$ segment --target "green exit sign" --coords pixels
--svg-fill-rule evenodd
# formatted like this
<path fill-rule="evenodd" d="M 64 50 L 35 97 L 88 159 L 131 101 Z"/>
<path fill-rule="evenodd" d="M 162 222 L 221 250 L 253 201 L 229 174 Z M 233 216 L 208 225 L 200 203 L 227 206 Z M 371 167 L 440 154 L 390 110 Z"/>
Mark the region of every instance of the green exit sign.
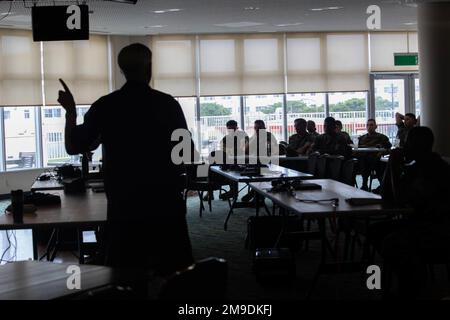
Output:
<path fill-rule="evenodd" d="M 394 53 L 394 65 L 397 66 L 417 66 L 418 64 L 418 53 Z"/>

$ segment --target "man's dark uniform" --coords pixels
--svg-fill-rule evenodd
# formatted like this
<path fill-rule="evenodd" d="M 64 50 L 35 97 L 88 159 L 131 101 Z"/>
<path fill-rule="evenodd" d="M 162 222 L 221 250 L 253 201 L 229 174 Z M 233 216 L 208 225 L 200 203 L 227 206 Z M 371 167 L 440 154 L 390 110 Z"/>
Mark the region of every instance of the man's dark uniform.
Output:
<path fill-rule="evenodd" d="M 367 181 L 372 171 L 375 171 L 378 180 L 381 182 L 384 171 L 385 166 L 379 161 L 381 155 L 374 153 L 370 153 L 368 154 L 361 154 L 358 158 L 361 174 L 363 178 L 363 186 L 367 186 Z M 372 134 L 367 133 L 359 137 L 359 141 L 358 145 L 361 147 L 379 147 L 388 150 L 392 147 L 388 137 L 380 133 L 376 132 Z"/>
<path fill-rule="evenodd" d="M 294 151 L 294 152 L 300 148 L 304 147 L 306 143 L 313 143 L 314 141 L 313 137 L 308 133 L 307 132 L 303 135 L 300 135 L 297 133 L 290 136 L 289 139 L 288 148 L 291 152 Z"/>
<path fill-rule="evenodd" d="M 345 138 L 342 134 L 334 133 L 330 134 L 326 133 L 316 137 L 312 150 L 314 152 L 319 152 L 320 154 L 339 155 L 343 156 L 348 159 L 351 155 L 351 149 L 348 145 Z"/>
<path fill-rule="evenodd" d="M 173 97 L 152 89 L 144 83 L 128 81 L 121 89 L 99 99 L 91 107 L 85 116 L 84 123 L 73 130 L 73 143 L 80 149 L 87 150 L 89 145 L 100 136 L 104 148 L 103 161 L 105 177 L 105 187 L 108 204 L 108 213 L 105 239 L 106 249 L 106 264 L 114 267 L 133 268 L 150 268 L 167 274 L 191 264 L 193 260 L 187 228 L 185 203 L 182 196 L 183 182 L 182 177 L 183 167 L 172 162 L 171 155 L 172 148 L 179 142 L 171 142 L 172 132 L 177 129 L 187 129 L 186 121 L 180 106 Z"/>

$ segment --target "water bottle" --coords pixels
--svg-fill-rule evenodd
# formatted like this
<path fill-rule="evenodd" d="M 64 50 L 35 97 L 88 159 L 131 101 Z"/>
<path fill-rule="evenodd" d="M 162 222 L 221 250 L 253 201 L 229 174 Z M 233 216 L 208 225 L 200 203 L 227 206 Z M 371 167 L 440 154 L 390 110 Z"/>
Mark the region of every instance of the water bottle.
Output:
<path fill-rule="evenodd" d="M 24 200 L 23 190 L 15 190 L 11 191 L 11 199 L 12 203 L 11 203 L 13 218 L 14 223 L 23 223 Z"/>

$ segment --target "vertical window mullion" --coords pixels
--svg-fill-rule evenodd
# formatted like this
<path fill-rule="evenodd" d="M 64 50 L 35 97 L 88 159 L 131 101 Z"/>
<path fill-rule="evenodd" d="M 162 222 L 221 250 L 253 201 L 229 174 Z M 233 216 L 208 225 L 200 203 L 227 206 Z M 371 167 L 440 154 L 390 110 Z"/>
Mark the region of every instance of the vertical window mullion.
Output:
<path fill-rule="evenodd" d="M 288 89 L 287 68 L 287 37 L 285 32 L 283 35 L 283 78 L 284 82 L 283 103 L 283 132 L 284 140 L 288 142 L 288 136 L 287 109 L 287 95 Z"/>
<path fill-rule="evenodd" d="M 240 128 L 245 131 L 245 113 L 244 115 L 245 109 L 245 100 L 244 96 L 240 96 Z"/>
<path fill-rule="evenodd" d="M 375 75 L 371 74 L 370 75 L 370 88 L 368 94 L 369 95 L 368 100 L 368 118 L 376 119 L 375 108 L 376 107 L 375 104 Z"/>
<path fill-rule="evenodd" d="M 329 93 L 327 93 L 329 92 L 325 93 L 325 117 L 329 117 L 330 115 L 329 98 Z"/>
<path fill-rule="evenodd" d="M 283 135 L 284 141 L 288 141 L 288 134 L 287 125 L 288 127 L 287 118 L 287 95 L 285 92 L 283 95 L 283 110 L 282 114 L 283 118 Z"/>
<path fill-rule="evenodd" d="M 202 148 L 202 138 L 201 117 L 200 94 L 201 90 L 200 71 L 200 42 L 199 37 L 197 34 L 195 37 L 195 76 L 196 80 L 195 82 L 196 86 L 195 91 L 196 89 L 196 110 L 195 114 L 196 118 L 197 136 L 197 145 L 199 149 L 200 155 Z"/>
<path fill-rule="evenodd" d="M 5 139 L 5 135 L 4 116 L 4 109 L 2 106 L 0 109 L 0 156 L 1 154 L 0 161 L 0 171 L 4 172 L 5 170 L 6 172 L 6 156 Z"/>
<path fill-rule="evenodd" d="M 42 125 L 41 108 L 39 107 L 35 107 L 35 130 L 36 152 L 36 167 L 40 168 L 44 167 L 43 147 L 42 130 Z"/>

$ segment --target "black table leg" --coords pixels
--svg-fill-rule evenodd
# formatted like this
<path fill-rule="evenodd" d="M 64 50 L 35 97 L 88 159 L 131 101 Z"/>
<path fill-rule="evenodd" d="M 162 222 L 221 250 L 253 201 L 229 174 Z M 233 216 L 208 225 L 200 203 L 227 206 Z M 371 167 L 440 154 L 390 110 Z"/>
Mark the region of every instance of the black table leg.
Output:
<path fill-rule="evenodd" d="M 327 252 L 329 244 L 326 235 L 326 226 L 325 221 L 323 218 L 319 218 L 318 221 L 320 235 L 321 241 L 321 260 L 318 269 L 315 274 L 311 285 L 307 295 L 306 299 L 310 299 L 310 298 L 317 283 L 319 277 L 321 273 L 322 267 L 326 264 L 326 260 Z"/>
<path fill-rule="evenodd" d="M 233 209 L 234 209 L 238 199 L 238 195 L 237 194 L 234 198 L 228 214 L 225 220 L 224 225 L 224 229 L 226 232 L 227 228 L 228 222 L 230 218 L 232 213 L 233 213 Z"/>
<path fill-rule="evenodd" d="M 33 252 L 33 260 L 39 260 L 38 249 L 37 232 L 35 228 L 32 229 L 32 234 Z"/>

